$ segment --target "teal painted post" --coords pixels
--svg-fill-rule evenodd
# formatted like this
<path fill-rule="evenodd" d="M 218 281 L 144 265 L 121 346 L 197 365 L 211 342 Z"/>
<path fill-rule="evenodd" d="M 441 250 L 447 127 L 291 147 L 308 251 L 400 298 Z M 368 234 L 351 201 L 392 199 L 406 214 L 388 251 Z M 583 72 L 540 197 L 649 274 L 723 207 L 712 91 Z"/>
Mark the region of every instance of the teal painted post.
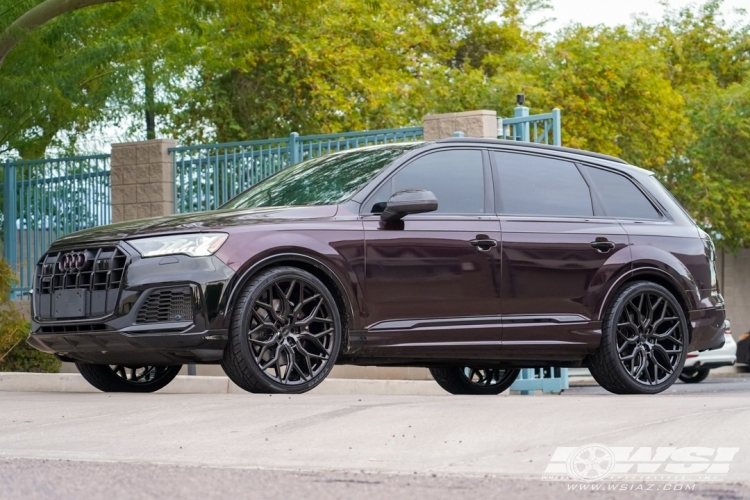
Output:
<path fill-rule="evenodd" d="M 520 127 L 520 135 L 517 128 L 514 131 L 515 140 L 519 140 L 527 142 L 531 141 L 530 140 L 530 133 L 529 122 L 514 125 L 514 129 L 516 127 Z M 514 108 L 514 117 L 518 118 L 523 117 L 529 117 L 529 109 L 528 107 L 520 105 Z"/>
<path fill-rule="evenodd" d="M 4 164 L 3 181 L 3 204 L 4 226 L 4 235 L 3 239 L 4 249 L 4 257 L 9 266 L 16 272 L 16 268 L 17 260 L 16 256 L 17 248 L 16 237 L 17 233 L 16 228 L 17 210 L 16 203 L 16 167 L 14 161 L 8 160 Z M 15 293 L 11 293 L 11 298 L 15 298 Z"/>
<path fill-rule="evenodd" d="M 300 150 L 298 141 L 299 135 L 297 132 L 292 132 L 290 135 L 288 145 L 290 165 L 293 165 L 300 162 Z"/>
<path fill-rule="evenodd" d="M 461 131 L 456 131 L 453 133 L 453 137 L 457 137 L 460 138 L 465 137 L 465 133 Z"/>
<path fill-rule="evenodd" d="M 562 146 L 561 133 L 561 113 L 558 108 L 554 108 L 552 112 L 553 118 L 553 144 L 557 146 Z"/>

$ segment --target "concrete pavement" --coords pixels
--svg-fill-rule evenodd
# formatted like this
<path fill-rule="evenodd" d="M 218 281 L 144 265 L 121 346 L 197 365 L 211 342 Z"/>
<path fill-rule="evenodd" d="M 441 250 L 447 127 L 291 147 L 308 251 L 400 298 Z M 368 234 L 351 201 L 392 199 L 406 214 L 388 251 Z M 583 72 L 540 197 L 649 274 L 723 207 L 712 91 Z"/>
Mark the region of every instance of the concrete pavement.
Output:
<path fill-rule="evenodd" d="M 243 394 L 114 394 L 22 393 L 0 392 L 0 458 L 43 458 L 226 467 L 451 474 L 488 474 L 524 478 L 540 478 L 556 447 L 600 443 L 613 447 L 701 446 L 710 448 L 740 446 L 727 479 L 750 484 L 750 434 L 744 432 L 750 415 L 750 401 L 744 394 L 635 396 L 589 395 L 518 397 L 468 397 L 321 395 L 274 396 Z"/>

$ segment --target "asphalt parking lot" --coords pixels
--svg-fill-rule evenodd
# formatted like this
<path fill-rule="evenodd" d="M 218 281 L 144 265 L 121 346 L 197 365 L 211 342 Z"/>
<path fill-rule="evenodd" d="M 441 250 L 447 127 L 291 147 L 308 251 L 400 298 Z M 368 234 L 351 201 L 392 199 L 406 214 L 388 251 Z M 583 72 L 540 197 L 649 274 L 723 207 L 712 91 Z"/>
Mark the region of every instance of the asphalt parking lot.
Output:
<path fill-rule="evenodd" d="M 721 482 L 697 483 L 689 491 L 664 491 L 665 483 L 653 483 L 651 491 L 638 493 L 649 498 L 750 498 L 750 433 L 745 432 L 750 414 L 750 376 L 745 374 L 729 377 L 713 377 L 698 385 L 677 384 L 662 396 L 613 396 L 594 386 L 575 387 L 558 396 L 509 396 L 505 397 L 306 395 L 289 396 L 238 394 L 109 394 L 0 392 L 0 499 L 70 498 L 223 498 L 233 493 L 245 498 L 275 498 L 290 496 L 433 498 L 480 497 L 577 498 L 582 492 L 570 489 L 570 483 L 540 480 L 556 448 L 598 443 L 613 447 L 740 447 Z M 596 491 L 596 497 L 627 498 L 639 484 L 632 483 L 626 491 Z"/>

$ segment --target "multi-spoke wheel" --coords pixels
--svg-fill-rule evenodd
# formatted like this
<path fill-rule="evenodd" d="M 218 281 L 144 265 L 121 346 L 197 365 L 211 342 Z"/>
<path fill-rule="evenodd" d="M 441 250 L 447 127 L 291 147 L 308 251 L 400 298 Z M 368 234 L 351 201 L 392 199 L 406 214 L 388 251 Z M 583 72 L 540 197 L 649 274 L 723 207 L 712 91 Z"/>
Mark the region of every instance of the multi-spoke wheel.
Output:
<path fill-rule="evenodd" d="M 502 393 L 510 387 L 520 373 L 518 369 L 464 367 L 434 367 L 429 369 L 434 379 L 443 389 L 452 394 L 493 395 Z"/>
<path fill-rule="evenodd" d="M 148 366 L 126 365 L 102 365 L 77 363 L 76 367 L 82 375 L 91 385 L 104 392 L 131 392 L 144 393 L 156 391 L 164 387 L 172 381 L 180 370 L 181 366 Z"/>
<path fill-rule="evenodd" d="M 648 282 L 639 282 L 629 286 L 615 297 L 607 311 L 602 327 L 602 339 L 599 349 L 590 357 L 589 367 L 593 377 L 606 389 L 617 394 L 652 394 L 660 392 L 669 387 L 681 373 L 685 360 L 688 337 L 687 321 L 683 310 L 673 295 L 662 286 Z"/>
<path fill-rule="evenodd" d="M 262 273 L 245 286 L 235 305 L 229 340 L 222 363 L 225 372 L 237 385 L 250 392 L 273 393 L 298 393 L 307 391 L 318 385 L 330 372 L 340 349 L 341 335 L 341 320 L 334 298 L 324 284 L 312 274 L 296 268 L 280 267 Z"/>

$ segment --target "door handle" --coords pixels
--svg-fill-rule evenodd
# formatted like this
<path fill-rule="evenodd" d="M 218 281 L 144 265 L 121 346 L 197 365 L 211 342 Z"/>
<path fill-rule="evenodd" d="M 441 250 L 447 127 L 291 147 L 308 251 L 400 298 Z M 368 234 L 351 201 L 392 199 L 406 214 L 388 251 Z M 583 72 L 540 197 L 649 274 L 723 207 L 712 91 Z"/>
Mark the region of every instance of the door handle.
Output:
<path fill-rule="evenodd" d="M 595 249 L 600 253 L 606 253 L 610 251 L 616 247 L 615 243 L 610 241 L 605 238 L 599 237 L 595 241 L 590 243 L 591 247 Z"/>
<path fill-rule="evenodd" d="M 497 240 L 485 238 L 481 239 L 477 238 L 479 239 L 474 239 L 470 241 L 471 245 L 475 246 L 481 251 L 488 251 L 492 248 L 497 246 Z"/>

